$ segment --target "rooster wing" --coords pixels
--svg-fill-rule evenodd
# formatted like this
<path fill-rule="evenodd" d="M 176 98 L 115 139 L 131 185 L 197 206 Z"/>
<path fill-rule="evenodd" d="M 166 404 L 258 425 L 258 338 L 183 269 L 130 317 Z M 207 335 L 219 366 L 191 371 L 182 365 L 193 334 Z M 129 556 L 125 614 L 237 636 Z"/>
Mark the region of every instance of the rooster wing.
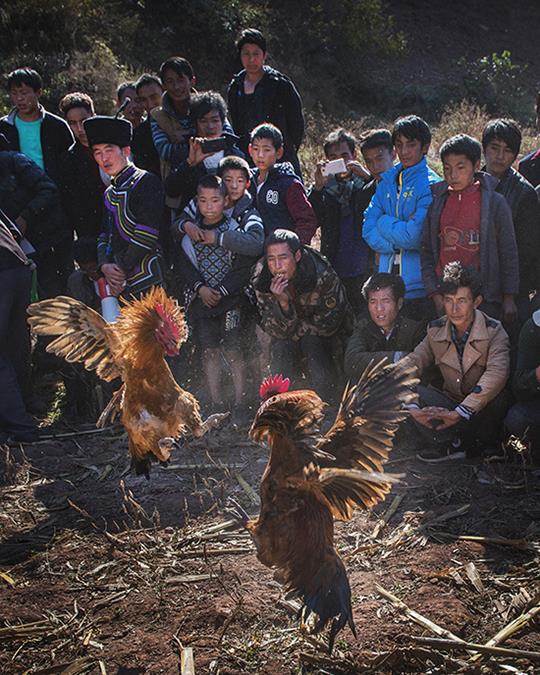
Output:
<path fill-rule="evenodd" d="M 87 370 L 94 370 L 101 379 L 111 381 L 121 376 L 120 365 L 115 357 L 116 341 L 113 329 L 99 314 L 78 300 L 63 295 L 32 304 L 28 309 L 28 321 L 33 331 L 39 335 L 58 336 L 47 345 L 47 351 L 53 353 L 71 363 L 76 362 L 82 363 Z"/>

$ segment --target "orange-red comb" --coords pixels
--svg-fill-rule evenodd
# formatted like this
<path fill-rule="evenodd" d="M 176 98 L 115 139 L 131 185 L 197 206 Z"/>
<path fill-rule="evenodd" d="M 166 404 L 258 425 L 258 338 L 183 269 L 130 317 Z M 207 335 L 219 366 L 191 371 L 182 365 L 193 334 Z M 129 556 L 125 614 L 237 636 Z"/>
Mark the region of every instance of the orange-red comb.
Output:
<path fill-rule="evenodd" d="M 171 318 L 165 310 L 162 304 L 156 301 L 154 308 L 157 314 L 161 320 L 167 327 L 173 335 L 175 339 L 179 339 L 179 329 L 175 322 Z"/>
<path fill-rule="evenodd" d="M 290 382 L 289 378 L 283 378 L 282 374 L 266 377 L 260 387 L 260 397 L 264 400 L 276 394 L 287 392 L 290 386 Z"/>

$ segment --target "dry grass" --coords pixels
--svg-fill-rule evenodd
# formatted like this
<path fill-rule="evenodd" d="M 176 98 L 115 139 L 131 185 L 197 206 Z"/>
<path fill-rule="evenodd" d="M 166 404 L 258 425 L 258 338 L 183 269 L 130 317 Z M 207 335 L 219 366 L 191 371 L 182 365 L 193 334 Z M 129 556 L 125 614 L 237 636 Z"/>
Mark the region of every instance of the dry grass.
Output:
<path fill-rule="evenodd" d="M 300 152 L 301 161 L 306 184 L 310 184 L 313 178 L 314 167 L 317 161 L 323 156 L 322 145 L 323 139 L 331 130 L 341 126 L 351 131 L 358 137 L 369 129 L 381 127 L 391 128 L 393 120 L 371 117 L 339 120 L 318 111 L 307 116 L 306 138 Z M 468 101 L 464 100 L 458 103 L 448 105 L 443 111 L 438 122 L 431 126 L 432 132 L 432 142 L 428 157 L 429 164 L 441 175 L 442 172 L 438 151 L 444 141 L 454 135 L 461 133 L 466 133 L 480 139 L 482 131 L 490 116 L 484 108 Z M 526 155 L 538 146 L 539 142 L 537 131 L 533 128 L 527 127 L 522 129 L 523 138 L 520 156 Z"/>

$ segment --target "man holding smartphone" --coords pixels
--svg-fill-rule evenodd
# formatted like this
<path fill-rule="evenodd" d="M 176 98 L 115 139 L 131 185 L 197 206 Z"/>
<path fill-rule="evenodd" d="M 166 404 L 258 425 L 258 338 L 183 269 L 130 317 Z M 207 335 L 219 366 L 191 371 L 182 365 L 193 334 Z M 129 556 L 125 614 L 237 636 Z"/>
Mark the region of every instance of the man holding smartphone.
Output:
<path fill-rule="evenodd" d="M 196 194 L 198 182 L 205 175 L 214 175 L 223 157 L 231 155 L 245 157 L 236 145 L 237 138 L 223 128 L 226 124 L 227 110 L 225 102 L 219 93 L 212 91 L 208 91 L 192 96 L 190 106 L 190 115 L 196 131 L 196 136 L 189 139 L 189 150 L 187 158 L 179 163 L 170 173 L 167 177 L 164 184 L 167 196 L 180 199 L 180 209 L 184 208 Z"/>

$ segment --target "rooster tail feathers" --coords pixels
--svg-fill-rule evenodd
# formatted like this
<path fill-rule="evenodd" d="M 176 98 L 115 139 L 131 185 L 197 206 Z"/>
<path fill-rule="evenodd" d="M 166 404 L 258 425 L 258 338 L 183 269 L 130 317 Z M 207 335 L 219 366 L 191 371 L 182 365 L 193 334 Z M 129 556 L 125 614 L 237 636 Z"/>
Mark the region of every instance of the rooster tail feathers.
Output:
<path fill-rule="evenodd" d="M 331 653 L 337 634 L 348 624 L 356 639 L 357 636 L 352 614 L 351 591 L 345 568 L 340 558 L 333 551 L 331 556 L 327 556 L 309 585 L 311 590 L 304 590 L 300 595 L 303 602 L 302 616 L 304 623 L 312 613 L 317 617 L 313 633 L 318 634 L 330 623 L 329 642 L 329 653 Z"/>

